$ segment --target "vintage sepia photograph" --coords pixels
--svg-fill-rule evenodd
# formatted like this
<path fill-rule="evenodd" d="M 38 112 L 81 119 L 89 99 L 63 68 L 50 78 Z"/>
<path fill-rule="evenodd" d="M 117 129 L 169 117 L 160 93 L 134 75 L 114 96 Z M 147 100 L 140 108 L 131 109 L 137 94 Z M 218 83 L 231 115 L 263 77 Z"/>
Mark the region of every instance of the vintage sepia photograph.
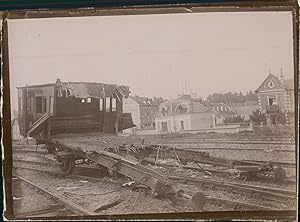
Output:
<path fill-rule="evenodd" d="M 265 212 L 297 211 L 297 199 L 296 98 L 295 39 L 294 11 L 290 9 L 278 10 L 206 10 L 191 7 L 185 8 L 146 10 L 99 10 L 96 14 L 65 10 L 63 15 L 32 11 L 5 17 L 6 40 L 7 46 L 11 125 L 12 178 L 11 182 L 12 210 L 15 217 L 25 219 L 83 216 L 136 215 L 149 215 L 218 212 Z"/>

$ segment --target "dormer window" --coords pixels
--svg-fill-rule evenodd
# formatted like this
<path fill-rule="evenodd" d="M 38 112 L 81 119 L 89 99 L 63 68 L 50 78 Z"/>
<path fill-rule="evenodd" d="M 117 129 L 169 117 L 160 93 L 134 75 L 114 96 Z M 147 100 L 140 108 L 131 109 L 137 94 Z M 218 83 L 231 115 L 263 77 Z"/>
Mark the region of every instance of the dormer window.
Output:
<path fill-rule="evenodd" d="M 184 105 L 179 105 L 178 108 L 180 114 L 184 114 L 188 112 L 188 111 L 187 107 L 182 106 Z"/>
<path fill-rule="evenodd" d="M 167 110 L 164 106 L 161 111 L 162 116 L 167 116 Z"/>

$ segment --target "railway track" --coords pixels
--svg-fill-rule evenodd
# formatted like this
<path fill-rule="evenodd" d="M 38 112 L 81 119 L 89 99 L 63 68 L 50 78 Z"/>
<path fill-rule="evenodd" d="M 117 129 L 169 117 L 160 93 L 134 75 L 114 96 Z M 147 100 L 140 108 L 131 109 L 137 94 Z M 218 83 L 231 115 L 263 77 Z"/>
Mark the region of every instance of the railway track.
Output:
<path fill-rule="evenodd" d="M 13 154 L 18 153 L 24 153 L 39 154 L 43 155 L 48 154 L 46 153 L 48 152 L 39 150 L 35 149 L 37 150 L 31 149 L 18 149 L 14 148 L 13 150 Z"/>
<path fill-rule="evenodd" d="M 261 141 L 257 141 L 253 140 L 249 141 L 244 141 L 238 140 L 240 141 L 218 140 L 187 140 L 181 141 L 171 140 L 167 140 L 163 142 L 167 144 L 201 144 L 205 143 L 222 144 L 239 144 L 254 145 L 258 144 L 261 145 L 265 144 L 272 145 L 290 145 L 295 146 L 295 142 L 291 142 L 275 141 L 264 141 L 266 140 Z"/>
<path fill-rule="evenodd" d="M 279 165 L 283 167 L 287 167 L 287 168 L 289 167 L 294 168 L 296 167 L 296 163 L 288 162 L 282 162 L 276 161 L 272 161 L 273 163 Z M 266 161 L 249 160 L 248 160 L 241 160 L 246 162 L 253 163 L 262 164 L 266 162 Z"/>
<path fill-rule="evenodd" d="M 277 208 L 259 205 L 252 203 L 237 201 L 229 199 L 220 198 L 212 196 L 208 196 L 208 192 L 204 192 L 206 195 L 207 200 L 206 200 L 208 205 L 210 204 L 216 206 L 225 206 L 229 209 L 234 210 L 265 210 L 269 211 L 280 210 Z M 42 169 L 35 169 L 24 167 L 18 167 L 16 168 L 30 170 L 39 172 L 48 173 L 56 175 L 65 176 L 64 174 L 48 170 Z M 93 180 L 98 181 L 96 180 L 102 181 L 102 179 L 98 178 L 91 177 L 79 175 L 70 175 L 70 178 L 79 179 L 84 179 Z M 188 191 L 184 194 L 184 198 L 190 199 L 192 195 L 192 193 Z"/>
<path fill-rule="evenodd" d="M 220 147 L 188 147 L 183 149 L 194 151 L 201 151 L 206 150 L 204 151 L 215 150 L 222 150 L 239 151 L 253 151 L 268 152 L 268 149 L 262 148 L 238 148 Z M 295 153 L 295 149 L 273 149 L 269 151 L 272 152 L 280 152 Z M 167 143 L 163 145 L 172 145 Z"/>
<path fill-rule="evenodd" d="M 182 175 L 181 176 L 175 175 L 166 175 L 170 180 L 183 183 L 188 184 L 196 185 L 210 190 L 223 191 L 237 194 L 241 194 L 253 198 L 258 198 L 269 201 L 280 203 L 288 203 L 294 200 L 296 196 L 296 192 L 289 190 L 279 189 L 260 186 L 251 185 L 229 182 L 223 182 L 215 180 L 210 179 L 196 178 L 187 177 Z M 58 163 L 54 164 L 49 162 L 48 163 L 42 162 L 23 160 L 13 160 L 17 163 L 21 163 L 21 166 L 16 164 L 15 168 L 32 170 L 36 171 L 45 172 L 62 176 L 66 176 L 62 173 L 58 173 L 57 168 L 53 170 L 50 170 L 51 166 L 58 166 Z M 264 206 L 260 206 L 252 203 L 241 202 L 230 200 L 225 200 L 219 199 L 215 197 L 211 197 L 210 200 L 212 203 L 218 201 L 226 204 L 232 205 L 236 204 L 245 208 L 265 210 L 269 210 L 272 208 Z M 84 171 L 89 171 L 94 172 L 98 169 L 94 167 L 79 166 L 75 167 Z M 70 175 L 73 177 L 77 177 L 83 179 L 92 179 L 96 180 L 101 178 L 94 177 L 90 177 L 82 175 L 77 175 L 75 170 L 74 174 Z M 46 169 L 42 167 L 33 168 L 33 164 L 34 165 L 46 166 Z"/>
<path fill-rule="evenodd" d="M 70 200 L 59 194 L 55 194 L 54 192 L 51 192 L 46 189 L 40 185 L 33 182 L 20 176 L 15 173 L 14 172 L 13 177 L 13 178 L 17 179 L 23 182 L 24 182 L 33 188 L 36 189 L 45 194 L 53 199 L 57 200 L 61 205 L 50 206 L 48 209 L 45 209 L 37 211 L 33 211 L 28 213 L 24 213 L 17 215 L 16 216 L 20 218 L 29 217 L 36 216 L 34 217 L 42 216 L 48 213 L 52 213 L 58 210 L 58 208 L 61 210 L 66 210 L 65 214 L 70 215 L 97 215 L 97 213 L 91 211 L 86 209 Z"/>
<path fill-rule="evenodd" d="M 47 151 L 23 149 L 13 149 L 13 153 L 35 154 L 44 156 L 48 154 Z M 201 152 L 204 150 L 226 150 L 246 150 L 248 149 L 225 148 L 186 148 L 187 151 L 197 151 Z M 283 167 L 287 167 L 294 168 L 296 167 L 296 163 L 290 162 L 274 161 L 270 161 L 271 162 L 275 164 L 279 165 Z M 266 161 L 250 160 L 246 159 L 248 160 L 242 160 L 239 162 L 243 162 L 251 164 L 249 165 L 258 164 L 263 164 L 267 162 L 269 161 Z M 284 150 L 280 150 L 280 152 L 285 152 Z M 260 150 L 258 149 L 252 149 L 255 150 Z M 285 151 L 288 152 L 289 150 Z M 293 152 L 295 152 L 294 149 Z"/>

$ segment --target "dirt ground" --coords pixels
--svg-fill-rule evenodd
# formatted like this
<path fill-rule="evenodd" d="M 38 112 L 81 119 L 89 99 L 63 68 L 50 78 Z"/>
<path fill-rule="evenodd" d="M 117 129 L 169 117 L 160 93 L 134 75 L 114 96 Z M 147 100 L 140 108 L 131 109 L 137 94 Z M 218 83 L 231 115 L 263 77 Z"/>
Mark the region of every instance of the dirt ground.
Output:
<path fill-rule="evenodd" d="M 127 187 L 122 187 L 122 185 L 125 181 L 120 182 L 112 181 L 104 177 L 103 181 L 98 181 L 78 180 L 71 178 L 61 178 L 48 174 L 26 170 L 17 169 L 17 174 L 39 185 L 45 189 L 53 193 L 62 195 L 77 204 L 92 211 L 97 209 L 110 203 L 119 201 L 121 202 L 114 207 L 98 212 L 101 215 L 105 214 L 142 213 L 155 213 L 159 212 L 164 213 L 171 212 L 175 212 L 176 208 L 172 207 L 170 201 L 166 200 L 160 200 L 151 196 L 151 194 L 146 195 L 142 193 L 135 192 Z M 16 212 L 31 210 L 40 205 L 41 199 L 36 198 L 36 195 L 31 195 L 22 191 L 22 198 L 31 204 L 25 208 L 17 204 L 15 207 Z M 47 205 L 48 203 L 44 201 L 43 203 Z"/>

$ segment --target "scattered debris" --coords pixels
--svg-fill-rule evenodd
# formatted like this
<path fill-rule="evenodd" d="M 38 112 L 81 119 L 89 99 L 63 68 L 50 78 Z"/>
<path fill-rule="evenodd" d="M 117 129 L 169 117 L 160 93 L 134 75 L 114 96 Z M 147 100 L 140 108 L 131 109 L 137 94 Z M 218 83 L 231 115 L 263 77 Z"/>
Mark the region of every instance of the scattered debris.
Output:
<path fill-rule="evenodd" d="M 268 153 L 274 152 L 274 149 L 270 148 L 271 149 L 265 149 L 264 151 Z"/>
<path fill-rule="evenodd" d="M 80 187 L 60 187 L 62 186 L 59 187 L 55 190 L 59 190 L 58 191 L 62 189 L 69 190 L 77 189 Z"/>
<path fill-rule="evenodd" d="M 127 182 L 123 184 L 122 183 L 122 187 L 129 186 L 135 183 L 135 181 L 131 181 Z"/>

